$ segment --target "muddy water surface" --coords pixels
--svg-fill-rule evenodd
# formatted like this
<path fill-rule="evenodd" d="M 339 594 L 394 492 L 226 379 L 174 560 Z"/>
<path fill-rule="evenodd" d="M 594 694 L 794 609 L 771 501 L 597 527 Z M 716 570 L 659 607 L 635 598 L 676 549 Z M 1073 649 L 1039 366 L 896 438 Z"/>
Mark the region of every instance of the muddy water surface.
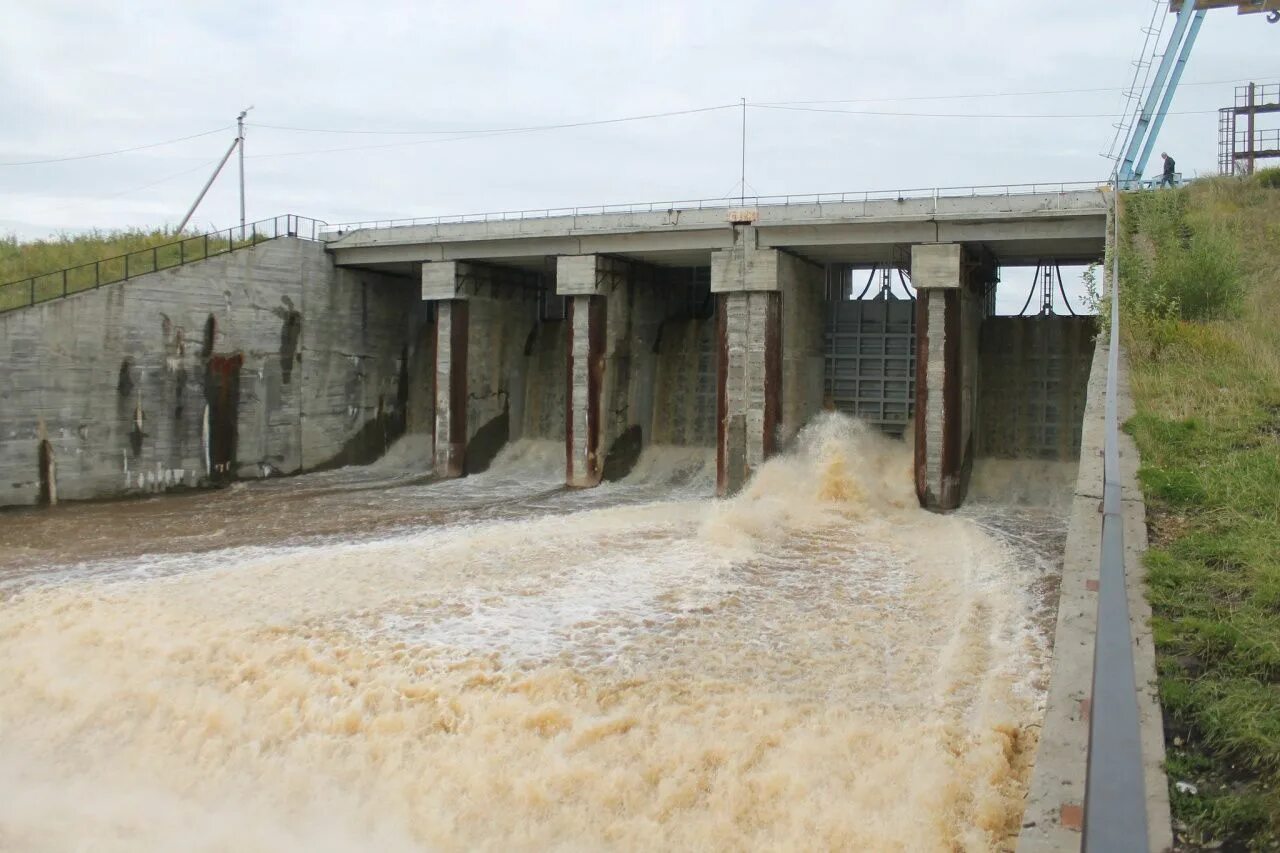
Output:
<path fill-rule="evenodd" d="M 442 484 L 406 472 L 422 454 L 409 443 L 379 465 L 186 496 L 0 516 L 0 850 L 707 849 L 984 850 L 1005 847 L 1017 828 L 1041 710 L 1048 653 L 1044 625 L 1062 532 L 1051 499 L 1067 473 L 1047 468 L 1037 495 L 1011 507 L 997 499 L 1028 478 L 1018 466 L 991 469 L 988 489 L 962 514 L 939 517 L 914 506 L 908 450 L 840 417 L 826 417 L 807 430 L 797 451 L 765 465 L 742 495 L 728 501 L 710 500 L 714 467 L 706 450 L 653 448 L 628 480 L 581 493 L 562 489 L 563 450 L 551 443 L 518 443 L 483 475 Z"/>

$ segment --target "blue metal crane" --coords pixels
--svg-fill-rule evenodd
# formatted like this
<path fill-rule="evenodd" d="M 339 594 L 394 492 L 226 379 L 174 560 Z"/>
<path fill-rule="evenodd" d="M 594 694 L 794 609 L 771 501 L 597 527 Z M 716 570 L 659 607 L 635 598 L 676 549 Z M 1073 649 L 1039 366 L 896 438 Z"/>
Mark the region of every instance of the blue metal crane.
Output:
<path fill-rule="evenodd" d="M 1120 188 L 1141 187 L 1144 172 L 1208 9 L 1212 7 L 1236 6 L 1241 13 L 1266 12 L 1268 22 L 1275 23 L 1280 20 L 1280 13 L 1275 10 L 1275 0 L 1199 0 L 1184 0 L 1177 12 L 1177 20 L 1140 113 L 1127 139 L 1121 157 L 1117 162 L 1116 177 Z M 1179 0 L 1170 0 L 1171 8 Z"/>

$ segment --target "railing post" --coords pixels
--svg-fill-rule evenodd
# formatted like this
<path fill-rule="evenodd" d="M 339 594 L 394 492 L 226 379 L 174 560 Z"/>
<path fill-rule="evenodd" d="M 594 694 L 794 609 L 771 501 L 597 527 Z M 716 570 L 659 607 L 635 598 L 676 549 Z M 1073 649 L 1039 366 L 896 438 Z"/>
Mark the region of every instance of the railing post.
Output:
<path fill-rule="evenodd" d="M 129 278 L 129 258 L 130 256 L 127 252 L 124 257 L 124 274 L 123 279 L 126 280 Z"/>
<path fill-rule="evenodd" d="M 185 240 L 179 240 L 180 257 L 180 261 L 179 266 L 184 265 L 185 263 Z"/>
<path fill-rule="evenodd" d="M 153 247 L 152 253 L 153 255 L 153 272 L 158 270 L 158 247 Z"/>
<path fill-rule="evenodd" d="M 65 267 L 62 271 L 62 293 L 63 297 L 66 297 L 68 293 L 67 278 L 68 271 Z"/>
<path fill-rule="evenodd" d="M 36 304 L 35 292 L 35 279 L 33 276 L 30 280 L 30 284 L 29 288 L 30 292 L 30 300 L 29 304 L 32 305 Z"/>
<path fill-rule="evenodd" d="M 100 264 L 99 260 L 94 262 L 95 278 L 95 289 L 99 287 L 101 283 L 100 272 Z"/>

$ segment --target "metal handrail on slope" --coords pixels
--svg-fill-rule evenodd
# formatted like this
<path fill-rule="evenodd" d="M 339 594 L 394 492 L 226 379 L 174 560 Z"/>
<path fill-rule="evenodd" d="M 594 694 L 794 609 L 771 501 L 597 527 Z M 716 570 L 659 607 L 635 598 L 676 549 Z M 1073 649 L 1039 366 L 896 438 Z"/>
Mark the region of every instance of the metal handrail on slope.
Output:
<path fill-rule="evenodd" d="M 185 238 L 116 256 L 0 284 L 0 313 L 30 306 L 164 269 L 172 268 L 259 244 L 280 237 L 290 237 L 318 241 L 326 223 L 321 220 L 287 214 L 248 224 Z"/>
<path fill-rule="evenodd" d="M 1088 853 L 1145 851 L 1149 849 L 1144 769 L 1125 566 L 1121 475 L 1119 470 L 1117 376 L 1119 365 L 1119 255 L 1120 251 L 1119 186 L 1113 193 L 1113 244 L 1110 323 L 1105 412 L 1103 519 L 1100 546 L 1098 602 L 1089 720 L 1089 735 L 1083 835 L 1084 849 Z"/>
<path fill-rule="evenodd" d="M 746 207 L 856 203 L 887 200 L 904 201 L 908 200 L 980 197 L 995 197 L 1097 190 L 1100 185 L 1095 181 L 1085 182 L 1057 182 L 1037 184 L 1013 184 L 820 193 L 762 196 L 728 197 L 533 209 L 326 224 L 322 229 L 322 234 L 338 234 L 361 229 L 509 221 L 590 215 L 642 213 Z"/>

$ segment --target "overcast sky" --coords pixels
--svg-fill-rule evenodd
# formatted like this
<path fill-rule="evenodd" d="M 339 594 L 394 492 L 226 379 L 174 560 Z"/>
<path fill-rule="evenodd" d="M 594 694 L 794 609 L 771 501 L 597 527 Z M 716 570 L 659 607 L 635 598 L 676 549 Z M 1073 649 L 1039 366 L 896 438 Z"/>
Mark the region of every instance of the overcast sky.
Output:
<path fill-rule="evenodd" d="M 346 131 L 454 131 L 577 122 L 731 104 L 885 98 L 893 100 L 815 105 L 822 109 L 963 114 L 982 118 L 865 115 L 756 108 L 748 109 L 748 191 L 766 194 L 1021 182 L 1093 180 L 1105 177 L 1113 118 L 1010 118 L 997 116 L 1115 114 L 1121 107 L 1153 0 L 870 2 L 866 0 L 576 2 L 552 0 L 521 2 L 238 2 L 0 0 L 0 164 L 140 146 L 226 127 L 188 141 L 120 155 L 37 165 L 0 166 L 0 230 L 31 238 L 62 230 L 176 224 L 232 138 L 235 114 L 250 104 L 246 169 L 249 220 L 290 212 L 339 221 L 597 203 L 716 197 L 737 193 L 741 111 L 728 109 L 600 126 L 473 138 L 287 131 L 264 125 Z M 1209 14 L 1184 79 L 1186 83 L 1280 78 L 1280 26 L 1222 9 Z M 1160 141 L 1187 174 L 1216 170 L 1216 108 L 1231 103 L 1232 82 L 1180 88 L 1172 115 Z M 194 219 L 201 230 L 238 221 L 235 170 L 222 175 Z M 1045 96 L 923 100 L 928 97 L 1104 87 L 1111 91 Z"/>

